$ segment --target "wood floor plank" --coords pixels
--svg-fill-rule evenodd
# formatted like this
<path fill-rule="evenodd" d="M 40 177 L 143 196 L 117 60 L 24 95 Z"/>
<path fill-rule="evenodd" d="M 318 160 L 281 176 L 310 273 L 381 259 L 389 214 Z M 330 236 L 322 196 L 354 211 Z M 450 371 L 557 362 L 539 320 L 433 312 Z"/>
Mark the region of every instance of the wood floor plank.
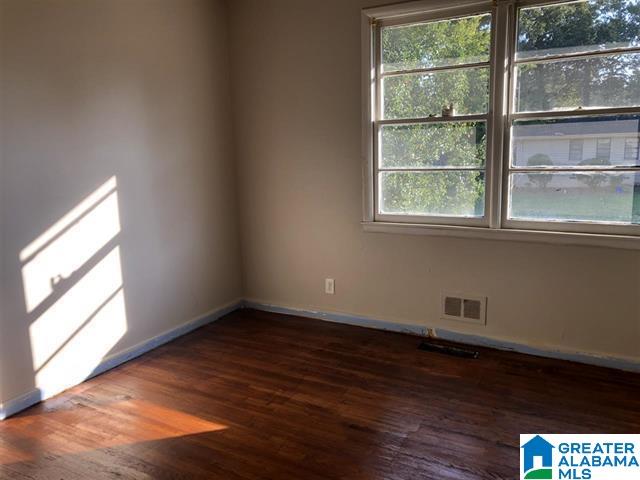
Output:
<path fill-rule="evenodd" d="M 243 309 L 0 423 L 0 480 L 173 479 L 209 478 L 231 480 L 290 479 L 389 479 L 508 479 L 517 478 L 520 433 L 637 433 L 640 429 L 640 375 L 482 348 L 477 361 L 418 350 L 418 337 Z"/>

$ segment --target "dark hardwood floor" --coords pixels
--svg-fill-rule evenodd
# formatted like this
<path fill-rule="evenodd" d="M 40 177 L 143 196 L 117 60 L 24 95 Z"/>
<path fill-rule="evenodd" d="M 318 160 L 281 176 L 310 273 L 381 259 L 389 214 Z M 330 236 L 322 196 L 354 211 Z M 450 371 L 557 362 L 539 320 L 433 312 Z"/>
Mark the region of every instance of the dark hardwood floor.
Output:
<path fill-rule="evenodd" d="M 226 479 L 517 479 L 519 470 L 519 433 L 640 433 L 640 375 L 485 349 L 477 361 L 417 350 L 420 339 L 416 337 L 247 310 L 235 313 L 0 423 L 0 478 L 57 480 L 213 478 Z"/>

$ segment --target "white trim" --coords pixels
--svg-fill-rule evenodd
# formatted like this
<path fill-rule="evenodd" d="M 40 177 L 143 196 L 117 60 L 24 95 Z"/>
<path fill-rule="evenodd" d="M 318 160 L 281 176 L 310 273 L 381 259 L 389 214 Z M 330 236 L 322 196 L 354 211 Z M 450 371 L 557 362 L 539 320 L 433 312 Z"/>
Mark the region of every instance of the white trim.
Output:
<path fill-rule="evenodd" d="M 362 214 L 365 221 L 372 221 L 375 208 L 374 191 L 375 178 L 372 159 L 374 155 L 374 120 L 373 113 L 376 107 L 375 94 L 376 96 L 375 79 L 374 39 L 372 19 L 363 12 L 361 16 L 361 50 L 362 64 L 361 71 L 362 121 L 362 161 L 363 195 L 363 210 Z"/>
<path fill-rule="evenodd" d="M 490 9 L 492 5 L 492 1 L 488 0 L 457 0 L 454 6 L 450 0 L 415 0 L 417 1 L 406 2 L 377 7 L 366 8 L 362 10 L 363 15 L 374 20 L 389 19 L 399 17 L 405 17 L 413 15 L 422 15 L 426 12 L 455 11 L 455 9 L 466 9 L 476 7 L 480 9 L 484 7 Z M 463 14 L 467 14 L 465 10 Z"/>
<path fill-rule="evenodd" d="M 640 359 L 589 354 L 557 347 L 541 346 L 532 346 L 504 339 L 466 334 L 439 328 L 430 328 L 418 325 L 391 322 L 371 317 L 282 306 L 254 301 L 245 301 L 244 307 L 258 310 L 302 317 L 317 319 L 325 321 L 363 327 L 426 336 L 428 332 L 433 337 L 460 343 L 479 346 L 531 355 L 568 361 L 634 372 L 640 372 Z"/>
<path fill-rule="evenodd" d="M 636 46 L 629 46 L 627 47 L 622 47 L 599 50 L 589 50 L 585 51 L 559 54 L 552 54 L 536 57 L 528 57 L 521 59 L 516 58 L 514 61 L 515 65 L 537 63 L 551 63 L 566 60 L 570 60 L 583 58 L 598 57 L 616 56 L 628 54 L 636 54 L 640 53 L 640 47 Z"/>
<path fill-rule="evenodd" d="M 634 224 L 628 224 L 620 222 L 604 222 L 576 220 L 577 221 L 567 221 L 553 220 L 539 221 L 535 219 L 519 218 L 507 218 L 504 222 L 505 229 L 528 230 L 546 232 L 550 232 L 563 233 L 569 235 L 575 233 L 577 234 L 599 236 L 620 236 L 640 240 L 640 225 Z"/>
<path fill-rule="evenodd" d="M 245 300 L 242 308 L 247 308 L 274 313 L 297 316 L 316 319 L 330 322 L 362 327 L 395 332 L 423 336 L 427 334 L 427 327 L 420 325 L 410 324 L 394 321 L 383 320 L 367 316 L 324 311 L 276 305 L 253 300 Z"/>
<path fill-rule="evenodd" d="M 501 187 L 503 142 L 504 134 L 505 108 L 504 87 L 508 81 L 504 63 L 496 60 L 502 58 L 506 58 L 508 44 L 506 40 L 508 7 L 504 3 L 493 7 L 492 14 L 492 21 L 490 95 L 489 103 L 490 107 L 489 120 L 487 127 L 487 141 L 486 158 L 487 172 L 485 179 L 485 216 L 488 220 L 488 226 L 493 229 L 501 228 Z"/>
<path fill-rule="evenodd" d="M 459 115 L 447 117 L 440 116 L 411 118 L 386 119 L 378 120 L 375 122 L 378 126 L 395 125 L 406 125 L 434 123 L 473 123 L 486 122 L 489 116 L 488 114 L 470 114 L 466 115 Z"/>
<path fill-rule="evenodd" d="M 603 116 L 640 115 L 640 106 L 632 106 L 630 107 L 587 107 L 572 109 L 560 109 L 544 111 L 531 111 L 519 112 L 514 109 L 509 115 L 511 121 L 524 120 L 534 120 L 551 119 L 559 117 L 564 118 L 575 118 L 584 116 L 595 117 Z M 515 87 L 515 81 L 511 82 Z M 513 101 L 515 108 L 515 97 Z M 515 76 L 515 72 L 512 74 Z"/>
<path fill-rule="evenodd" d="M 466 334 L 437 328 L 432 330 L 435 338 L 439 338 L 445 340 L 468 345 L 478 346 L 536 356 L 580 363 L 614 369 L 640 373 L 640 360 L 632 358 L 587 354 L 575 351 L 557 348 L 530 346 L 512 341 L 488 337 Z"/>
<path fill-rule="evenodd" d="M 441 236 L 508 241 L 533 242 L 562 245 L 606 247 L 633 250 L 640 250 L 640 237 L 625 235 L 593 234 L 576 232 L 568 232 L 516 229 L 503 228 L 499 229 L 450 225 L 436 225 L 409 223 L 377 222 L 361 222 L 365 232 L 436 236 Z"/>
<path fill-rule="evenodd" d="M 425 75 L 436 72 L 444 72 L 464 69 L 485 68 L 490 66 L 490 61 L 481 61 L 483 62 L 478 62 L 455 64 L 442 66 L 417 68 L 405 70 L 396 70 L 385 72 L 381 72 L 380 77 L 384 78 L 407 75 Z"/>
<path fill-rule="evenodd" d="M 375 215 L 375 223 L 420 224 L 427 225 L 431 223 L 438 225 L 448 226 L 486 227 L 486 217 L 460 216 L 416 215 L 408 214 L 387 214 L 381 213 Z"/>
<path fill-rule="evenodd" d="M 243 303 L 241 300 L 236 300 L 221 307 L 216 308 L 185 323 L 122 351 L 107 356 L 101 362 L 87 377 L 84 381 L 101 374 L 126 362 L 142 355 L 158 347 L 222 317 L 242 307 Z M 0 421 L 40 402 L 56 395 L 67 389 L 79 385 L 75 382 L 62 389 L 57 387 L 53 389 L 42 386 L 4 403 L 0 404 Z"/>

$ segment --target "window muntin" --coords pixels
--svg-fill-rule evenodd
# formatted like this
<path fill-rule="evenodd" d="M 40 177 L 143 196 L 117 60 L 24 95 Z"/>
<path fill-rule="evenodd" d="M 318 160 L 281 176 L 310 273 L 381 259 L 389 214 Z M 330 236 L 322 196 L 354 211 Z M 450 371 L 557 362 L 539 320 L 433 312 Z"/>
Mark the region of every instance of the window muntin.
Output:
<path fill-rule="evenodd" d="M 507 172 L 507 206 L 504 226 L 563 230 L 594 231 L 590 225 L 605 224 L 631 227 L 639 223 L 640 177 L 636 176 L 637 160 L 630 161 L 623 153 L 625 138 L 633 131 L 637 132 L 640 108 L 640 6 L 637 0 L 608 1 L 585 1 L 519 8 L 516 27 L 517 47 L 512 62 L 513 73 L 511 77 L 513 96 L 509 107 L 511 146 L 518 142 L 519 150 L 510 149 Z M 582 154 L 578 155 L 578 142 L 582 141 Z"/>
<path fill-rule="evenodd" d="M 446 19 L 438 19 L 397 26 L 381 26 L 378 31 L 379 44 L 377 84 L 380 106 L 374 119 L 377 145 L 375 167 L 376 185 L 376 216 L 392 215 L 397 218 L 410 217 L 457 218 L 456 222 L 485 218 L 485 203 L 487 144 L 490 92 L 490 61 L 492 16 L 489 12 Z"/>

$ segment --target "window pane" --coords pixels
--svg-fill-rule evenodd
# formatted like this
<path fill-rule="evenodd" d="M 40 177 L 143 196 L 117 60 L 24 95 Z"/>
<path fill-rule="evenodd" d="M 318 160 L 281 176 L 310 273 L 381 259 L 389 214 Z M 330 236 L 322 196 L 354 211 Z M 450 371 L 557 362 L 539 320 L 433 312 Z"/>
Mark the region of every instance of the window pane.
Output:
<path fill-rule="evenodd" d="M 640 224 L 640 177 L 632 172 L 610 172 L 550 173 L 520 173 L 511 175 L 510 219 L 549 221 L 619 222 L 629 224 Z"/>
<path fill-rule="evenodd" d="M 629 138 L 625 140 L 624 160 L 633 163 L 637 163 L 639 159 L 640 142 L 640 138 Z"/>
<path fill-rule="evenodd" d="M 425 117 L 430 115 L 441 116 L 443 107 L 452 103 L 457 114 L 475 114 L 486 113 L 488 108 L 489 76 L 489 69 L 485 67 L 436 72 L 428 74 L 411 74 L 388 77 L 383 80 L 384 119 L 395 119 Z"/>
<path fill-rule="evenodd" d="M 617 116 L 568 118 L 518 121 L 514 123 L 512 132 L 513 138 L 513 165 L 517 167 L 554 167 L 605 166 L 639 166 L 637 155 L 632 157 L 625 155 L 625 149 L 628 141 L 637 140 L 640 135 L 640 115 L 623 115 Z M 577 154 L 581 147 L 581 156 Z"/>
<path fill-rule="evenodd" d="M 517 59 L 543 57 L 549 55 L 566 54 L 636 46 L 640 45 L 640 0 L 608 0 L 606 1 L 588 1 L 521 9 L 519 15 Z"/>
<path fill-rule="evenodd" d="M 574 109 L 580 107 L 615 107 L 640 105 L 640 54 L 626 54 L 606 57 L 585 58 L 544 63 L 537 63 L 520 65 L 517 70 L 517 111 L 543 111 L 563 109 Z"/>
<path fill-rule="evenodd" d="M 577 164 L 583 160 L 584 148 L 584 140 L 580 139 L 571 139 L 569 142 L 569 163 Z"/>
<path fill-rule="evenodd" d="M 491 18 L 491 14 L 485 14 L 457 19 L 383 28 L 381 33 L 382 39 L 382 67 L 384 72 L 424 68 L 447 66 L 489 61 Z"/>
<path fill-rule="evenodd" d="M 380 213 L 415 215 L 478 217 L 482 217 L 484 209 L 484 171 L 458 171 L 445 172 L 382 172 L 379 177 L 380 183 Z"/>
<path fill-rule="evenodd" d="M 611 148 L 611 139 L 596 139 L 596 163 L 599 165 L 606 165 L 610 164 Z"/>
<path fill-rule="evenodd" d="M 406 125 L 386 125 L 381 128 L 380 140 L 381 144 L 380 168 L 412 168 L 463 166 L 483 166 L 486 158 L 486 127 L 485 122 L 454 122 L 452 123 L 433 123 Z"/>

